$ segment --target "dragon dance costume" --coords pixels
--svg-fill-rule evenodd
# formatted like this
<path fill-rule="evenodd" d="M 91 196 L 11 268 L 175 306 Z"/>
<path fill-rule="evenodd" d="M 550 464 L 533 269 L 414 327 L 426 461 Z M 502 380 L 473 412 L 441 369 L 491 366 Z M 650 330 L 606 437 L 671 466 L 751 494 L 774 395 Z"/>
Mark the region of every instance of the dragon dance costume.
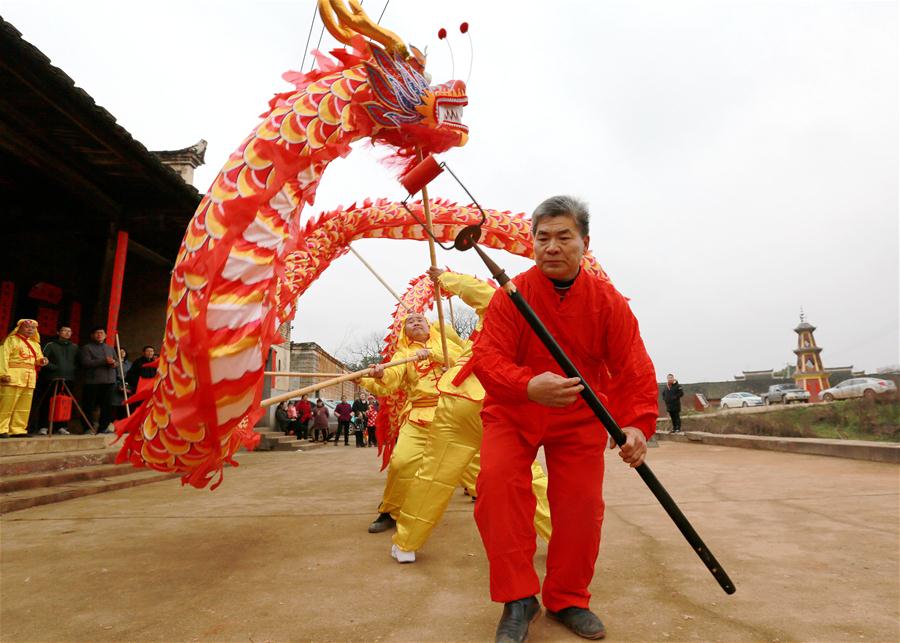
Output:
<path fill-rule="evenodd" d="M 430 352 L 429 359 L 388 368 L 380 379 L 368 377 L 360 379 L 360 386 L 379 396 L 386 396 L 403 389 L 407 396 L 406 405 L 402 412 L 398 437 L 391 456 L 383 499 L 378 511 L 396 518 L 407 494 L 410 485 L 421 462 L 431 423 L 434 418 L 438 400 L 437 384 L 443 373 L 443 356 L 439 331 L 433 324 L 429 329 L 429 338 L 424 342 L 415 341 L 406 336 L 405 326 L 401 331 L 397 349 L 389 361 L 395 361 L 414 355 L 416 351 L 427 348 Z M 461 347 L 452 342 L 448 342 L 449 367 L 453 365 L 461 353 Z"/>
<path fill-rule="evenodd" d="M 536 499 L 531 491 L 530 466 L 540 445 L 544 447 L 550 480 L 549 499 L 555 526 L 547 555 L 547 570 L 542 592 L 544 605 L 553 612 L 569 607 L 589 607 L 589 589 L 599 548 L 604 506 L 602 487 L 607 435 L 581 397 L 565 408 L 553 408 L 530 401 L 527 391 L 529 380 L 546 371 L 562 375 L 561 369 L 516 309 L 510 297 L 494 297 L 485 316 L 485 326 L 473 353 L 474 370 L 486 390 L 483 413 L 482 470 L 478 478 L 475 516 L 490 564 L 491 599 L 506 603 L 541 593 L 541 584 L 533 566 L 535 535 L 532 521 Z M 636 321 L 626 301 L 609 282 L 582 270 L 563 298 L 555 291 L 553 283 L 535 266 L 512 280 L 622 427 L 638 427 L 648 439 L 653 434 L 658 410 L 655 371 L 643 344 Z"/>
<path fill-rule="evenodd" d="M 0 435 L 23 435 L 27 433 L 27 426 L 37 377 L 38 363 L 44 361 L 37 330 L 30 339 L 19 332 L 23 323 L 31 323 L 36 327 L 38 323 L 33 320 L 22 319 L 17 322 L 16 329 L 7 336 L 0 348 L 0 376 L 9 376 L 10 382 L 0 382 Z"/>
<path fill-rule="evenodd" d="M 437 386 L 440 396 L 425 446 L 420 465 L 410 486 L 400 511 L 393 543 L 403 551 L 416 551 L 422 547 L 443 515 L 456 487 L 461 484 L 472 490 L 479 470 L 477 458 L 482 440 L 482 425 L 480 415 L 485 390 L 472 372 L 470 359 L 474 340 L 482 330 L 483 316 L 495 292 L 492 286 L 471 276 L 444 271 L 439 278 L 441 287 L 459 297 L 476 311 L 479 321 L 462 354 L 452 368 L 442 375 Z M 550 539 L 551 527 L 547 494 L 547 479 L 539 464 L 534 462 L 532 466 L 532 485 L 537 507 L 534 517 L 535 528 L 546 541 Z"/>

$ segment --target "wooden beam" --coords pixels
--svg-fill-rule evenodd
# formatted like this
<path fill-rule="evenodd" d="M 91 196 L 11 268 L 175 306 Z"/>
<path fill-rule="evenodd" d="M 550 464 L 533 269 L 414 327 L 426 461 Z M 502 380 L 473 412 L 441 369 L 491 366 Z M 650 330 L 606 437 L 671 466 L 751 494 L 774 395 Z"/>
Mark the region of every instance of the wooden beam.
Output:
<path fill-rule="evenodd" d="M 167 270 L 171 271 L 174 266 L 174 256 L 172 259 L 168 259 L 147 247 L 131 239 L 129 243 L 129 251 L 142 258 L 165 267 Z"/>
<path fill-rule="evenodd" d="M 63 72 L 53 67 L 49 60 L 33 47 L 22 47 L 6 38 L 0 38 L 0 74 L 6 74 L 26 88 L 28 92 L 39 98 L 49 107 L 55 110 L 88 138 L 120 159 L 122 165 L 136 169 L 139 175 L 151 174 L 166 187 L 181 187 L 170 197 L 186 199 L 195 204 L 198 198 L 192 195 L 190 187 L 175 173 L 171 172 L 123 128 L 115 123 L 115 118 L 94 102 L 92 97 L 79 87 Z M 15 61 L 15 65 L 3 64 L 7 61 Z M 14 83 L 3 82 L 8 87 Z"/>
<path fill-rule="evenodd" d="M 76 169 L 80 165 L 67 161 L 63 152 L 48 145 L 42 140 L 24 136 L 20 128 L 9 125 L 8 114 L 0 102 L 0 145 L 9 153 L 49 175 L 51 178 L 58 177 L 63 184 L 67 183 L 71 186 L 67 191 L 74 197 L 92 207 L 96 207 L 115 219 L 119 217 L 121 208 L 102 188 Z"/>

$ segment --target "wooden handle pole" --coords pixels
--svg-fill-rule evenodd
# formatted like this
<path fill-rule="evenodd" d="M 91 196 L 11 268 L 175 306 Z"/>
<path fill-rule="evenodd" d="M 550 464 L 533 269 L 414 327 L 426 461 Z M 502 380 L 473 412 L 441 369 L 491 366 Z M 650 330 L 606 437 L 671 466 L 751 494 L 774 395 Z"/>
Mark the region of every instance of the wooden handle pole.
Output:
<path fill-rule="evenodd" d="M 353 247 L 348 245 L 348 248 L 356 257 L 389 292 L 407 312 L 411 312 L 408 306 L 404 303 L 399 295 L 391 287 L 375 270 Z"/>
<path fill-rule="evenodd" d="M 423 186 L 421 192 L 426 225 L 428 232 L 427 239 L 429 247 L 430 259 L 432 268 L 437 266 L 435 243 L 432 237 L 433 232 L 432 227 L 432 220 L 429 197 L 427 189 L 427 186 Z M 449 368 L 450 364 L 449 362 L 446 333 L 444 326 L 444 317 L 442 299 L 440 292 L 440 288 L 435 283 L 434 293 L 434 297 L 438 315 L 439 328 L 441 337 L 441 343 L 445 369 Z M 420 164 L 424 159 L 421 147 L 417 146 L 417 154 Z"/>
<path fill-rule="evenodd" d="M 292 372 L 270 371 L 265 371 L 264 375 L 268 376 L 285 377 L 297 377 L 320 378 L 329 378 L 340 377 L 349 373 L 332 373 L 310 372 Z"/>
<path fill-rule="evenodd" d="M 266 407 L 300 396 L 311 393 L 330 386 L 344 382 L 359 379 L 365 376 L 370 375 L 373 367 L 364 369 L 346 374 L 311 385 L 269 398 L 261 401 L 261 406 Z M 401 365 L 420 360 L 418 356 L 414 355 L 413 356 L 387 363 L 381 365 L 385 368 Z"/>
<path fill-rule="evenodd" d="M 118 331 L 115 335 L 115 340 L 117 352 L 117 360 L 119 365 L 119 369 L 122 380 L 123 391 L 122 393 L 126 400 L 128 398 L 125 380 L 125 374 L 121 356 L 121 348 Z M 125 405 L 127 417 L 130 417 L 130 406 L 126 401 Z M 105 431 L 107 427 L 101 427 L 100 431 Z"/>

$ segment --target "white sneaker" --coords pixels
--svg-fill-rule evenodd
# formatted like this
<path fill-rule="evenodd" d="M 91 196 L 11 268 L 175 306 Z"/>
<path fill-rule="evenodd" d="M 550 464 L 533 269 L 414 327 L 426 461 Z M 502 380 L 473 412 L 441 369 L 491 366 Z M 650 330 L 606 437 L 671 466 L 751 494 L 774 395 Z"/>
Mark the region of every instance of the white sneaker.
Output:
<path fill-rule="evenodd" d="M 40 428 L 38 432 L 39 435 L 48 435 L 49 431 L 49 429 L 45 427 L 41 428 Z"/>
<path fill-rule="evenodd" d="M 416 559 L 415 551 L 403 551 L 394 543 L 391 550 L 391 556 L 399 563 L 413 563 Z"/>
<path fill-rule="evenodd" d="M 60 428 L 56 433 L 60 435 L 71 435 L 69 431 L 65 428 Z"/>

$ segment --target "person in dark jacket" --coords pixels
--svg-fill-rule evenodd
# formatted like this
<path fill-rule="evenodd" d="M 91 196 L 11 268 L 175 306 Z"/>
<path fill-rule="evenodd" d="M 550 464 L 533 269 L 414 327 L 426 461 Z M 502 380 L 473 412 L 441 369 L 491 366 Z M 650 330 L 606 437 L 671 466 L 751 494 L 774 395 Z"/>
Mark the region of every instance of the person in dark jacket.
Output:
<path fill-rule="evenodd" d="M 363 421 L 364 428 L 366 424 L 366 412 L 368 408 L 368 405 L 366 401 L 366 395 L 365 391 L 361 391 L 357 396 L 352 405 L 352 412 L 355 417 L 360 417 Z"/>
<path fill-rule="evenodd" d="M 126 372 L 125 380 L 132 392 L 137 391 L 139 379 L 144 378 L 154 378 L 158 369 L 155 367 L 149 367 L 146 365 L 157 360 L 154 346 L 143 346 L 142 355 L 134 361 Z"/>
<path fill-rule="evenodd" d="M 103 327 L 97 327 L 92 330 L 90 335 L 91 341 L 79 348 L 78 361 L 83 378 L 82 401 L 82 408 L 86 416 L 92 420 L 94 411 L 99 408 L 99 424 L 92 427 L 85 427 L 85 433 L 113 433 L 109 426 L 112 419 L 112 399 L 115 386 L 117 362 L 113 347 L 105 343 L 107 333 Z"/>
<path fill-rule="evenodd" d="M 662 396 L 665 402 L 668 414 L 669 414 L 673 425 L 672 433 L 681 433 L 681 421 L 680 417 L 681 407 L 681 398 L 684 394 L 681 386 L 675 378 L 673 374 L 669 373 L 667 377 L 666 387 L 662 390 Z"/>
<path fill-rule="evenodd" d="M 342 431 L 344 436 L 344 445 L 349 445 L 349 434 L 350 422 L 352 415 L 352 407 L 347 401 L 345 397 L 342 397 L 340 402 L 335 406 L 335 412 L 338 422 L 334 444 L 337 445 Z"/>
<path fill-rule="evenodd" d="M 128 387 L 125 380 L 123 380 L 122 373 L 128 374 L 132 363 L 128 358 L 127 350 L 120 348 L 119 353 L 121 368 L 117 365 L 115 373 L 116 377 L 116 385 L 112 397 L 113 415 L 116 420 L 122 419 L 128 416 L 129 409 L 125 407 L 125 400 L 129 398 L 133 390 Z"/>
<path fill-rule="evenodd" d="M 289 420 L 287 410 L 287 402 L 282 402 L 277 405 L 275 412 L 275 422 L 277 430 L 283 432 L 287 432 L 289 424 Z"/>
<path fill-rule="evenodd" d="M 72 329 L 68 326 L 59 326 L 57 338 L 48 342 L 43 349 L 44 356 L 48 359 L 48 364 L 40 370 L 38 385 L 39 390 L 34 396 L 39 400 L 44 398 L 44 393 L 53 385 L 55 380 L 63 380 L 70 392 L 74 387 L 78 346 L 71 341 Z M 41 428 L 39 433 L 46 434 L 47 429 L 50 398 L 46 397 L 44 407 L 40 412 Z M 69 435 L 68 422 L 54 422 L 54 434 Z M 58 394 L 65 394 L 65 390 L 59 390 Z"/>
<path fill-rule="evenodd" d="M 361 448 L 366 446 L 364 438 L 365 426 L 365 420 L 362 416 L 354 415 L 351 420 L 357 448 Z"/>

